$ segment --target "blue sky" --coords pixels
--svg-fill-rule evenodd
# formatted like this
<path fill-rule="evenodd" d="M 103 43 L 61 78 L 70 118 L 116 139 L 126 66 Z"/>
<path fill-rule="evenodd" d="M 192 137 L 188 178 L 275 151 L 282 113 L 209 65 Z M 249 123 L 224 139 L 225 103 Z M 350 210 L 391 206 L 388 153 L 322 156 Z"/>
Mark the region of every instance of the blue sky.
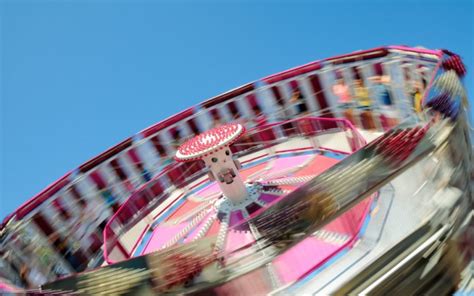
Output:
<path fill-rule="evenodd" d="M 136 132 L 168 116 L 205 99 L 242 84 L 285 69 L 314 60 L 357 50 L 392 44 L 421 45 L 430 48 L 447 48 L 460 54 L 469 69 L 474 69 L 473 54 L 473 1 L 372 1 L 368 2 L 346 1 L 265 1 L 256 3 L 249 1 L 204 2 L 178 1 L 98 1 L 0 1 L 1 30 L 0 51 L 0 220 L 20 204 L 68 171 Z M 466 78 L 469 94 L 474 88 L 472 71 Z"/>

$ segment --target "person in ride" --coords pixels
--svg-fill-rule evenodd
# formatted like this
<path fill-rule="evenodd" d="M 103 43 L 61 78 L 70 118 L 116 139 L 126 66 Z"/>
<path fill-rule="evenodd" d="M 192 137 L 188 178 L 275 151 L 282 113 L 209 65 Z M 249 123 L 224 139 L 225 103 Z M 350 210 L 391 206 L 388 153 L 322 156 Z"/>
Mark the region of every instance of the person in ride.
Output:
<path fill-rule="evenodd" d="M 306 103 L 305 104 L 305 99 L 298 87 L 295 87 L 293 90 L 292 95 L 290 101 L 292 104 L 296 105 L 297 113 L 298 116 L 303 116 L 307 114 L 308 113 L 308 109 Z"/>
<path fill-rule="evenodd" d="M 334 94 L 338 99 L 338 105 L 343 111 L 344 117 L 348 119 L 351 123 L 355 124 L 352 111 L 353 105 L 352 99 L 349 88 L 342 78 L 339 78 L 333 86 L 332 91 Z"/>
<path fill-rule="evenodd" d="M 418 81 L 414 82 L 414 92 L 412 93 L 413 107 L 414 111 L 419 115 L 422 111 L 422 101 L 424 93 L 424 89 L 425 89 L 427 83 L 423 78 L 421 82 Z"/>
<path fill-rule="evenodd" d="M 357 103 L 357 108 L 361 111 L 360 115 L 362 123 L 363 128 L 370 130 L 375 129 L 375 125 L 372 114 L 372 101 L 369 95 L 369 92 L 367 88 L 364 84 L 362 79 L 354 79 L 354 87 L 355 99 Z"/>
<path fill-rule="evenodd" d="M 390 76 L 383 76 L 377 75 L 369 79 L 373 82 L 372 86 L 373 92 L 379 103 L 381 114 L 381 121 L 384 129 L 388 129 L 393 127 L 398 124 L 398 119 L 397 121 L 398 114 L 397 110 L 392 98 L 390 91 Z"/>

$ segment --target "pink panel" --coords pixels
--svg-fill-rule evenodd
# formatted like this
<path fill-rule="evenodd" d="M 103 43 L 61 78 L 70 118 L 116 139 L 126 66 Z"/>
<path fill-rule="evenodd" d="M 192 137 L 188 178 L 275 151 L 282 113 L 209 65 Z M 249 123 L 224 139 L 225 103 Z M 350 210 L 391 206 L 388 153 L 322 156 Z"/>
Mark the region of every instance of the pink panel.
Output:
<path fill-rule="evenodd" d="M 206 234 L 205 236 L 208 237 L 215 235 L 217 235 L 218 232 L 220 228 L 221 221 L 218 219 L 216 219 L 211 226 L 209 230 Z"/>
<path fill-rule="evenodd" d="M 231 227 L 237 224 L 244 219 L 241 211 L 239 209 L 238 211 L 234 211 L 230 213 L 229 227 Z"/>
<path fill-rule="evenodd" d="M 263 201 L 267 203 L 270 203 L 274 201 L 280 197 L 281 196 L 276 195 L 266 194 L 261 194 L 259 198 L 258 199 Z"/>
<path fill-rule="evenodd" d="M 149 242 L 141 254 L 147 254 L 158 250 L 164 245 L 168 242 L 177 234 L 189 224 L 187 223 L 183 223 L 173 226 L 172 225 L 168 226 L 162 225 L 158 226 L 153 232 Z"/>
<path fill-rule="evenodd" d="M 332 158 L 324 156 L 318 155 L 316 155 L 312 161 L 306 166 L 294 174 L 298 176 L 319 175 L 320 174 L 338 162 L 339 162 L 339 160 Z"/>
<path fill-rule="evenodd" d="M 353 236 L 357 234 L 361 225 L 367 214 L 372 199 L 368 199 L 361 202 L 351 209 L 342 215 L 337 219 L 333 221 L 324 227 L 324 229 L 333 232 L 341 233 L 346 234 Z"/>
<path fill-rule="evenodd" d="M 250 176 L 262 170 L 266 167 L 267 163 L 261 163 L 263 164 L 259 164 L 246 169 L 241 170 L 241 176 L 243 179 L 247 179 Z"/>
<path fill-rule="evenodd" d="M 213 183 L 200 190 L 196 193 L 196 195 L 204 197 L 211 195 L 215 193 L 220 192 L 220 189 L 217 183 Z"/>
<path fill-rule="evenodd" d="M 282 171 L 280 170 L 290 169 L 302 164 L 311 157 L 313 156 L 311 155 L 299 155 L 299 156 L 280 158 L 276 159 L 270 171 L 270 173 L 275 172 Z"/>
<path fill-rule="evenodd" d="M 340 247 L 317 240 L 313 238 L 307 238 L 297 245 L 277 258 L 274 264 L 274 266 L 283 283 L 289 283 L 298 279 L 315 268 L 320 266 L 328 259 L 334 255 L 339 251 Z"/>
<path fill-rule="evenodd" d="M 245 231 L 241 231 L 231 230 L 227 233 L 225 252 L 231 252 L 242 247 L 255 241 L 253 236 L 251 232 L 249 230 Z"/>
<path fill-rule="evenodd" d="M 171 220 L 179 218 L 179 217 L 187 215 L 189 212 L 202 205 L 202 203 L 197 202 L 190 200 L 185 200 L 179 207 L 178 209 L 174 211 L 172 215 L 171 215 L 165 220 L 167 221 L 171 221 Z"/>

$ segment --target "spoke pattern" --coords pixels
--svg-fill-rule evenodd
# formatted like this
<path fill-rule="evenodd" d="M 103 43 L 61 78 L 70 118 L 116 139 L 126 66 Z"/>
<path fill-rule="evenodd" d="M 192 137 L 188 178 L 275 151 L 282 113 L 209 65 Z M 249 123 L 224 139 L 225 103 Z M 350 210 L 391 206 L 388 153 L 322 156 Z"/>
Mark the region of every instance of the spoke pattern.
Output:
<path fill-rule="evenodd" d="M 209 230 L 212 225 L 217 218 L 217 216 L 215 215 L 211 215 L 206 221 L 204 225 L 200 230 L 196 236 L 193 240 L 197 240 L 205 236 L 206 234 Z"/>
<path fill-rule="evenodd" d="M 208 214 L 209 210 L 205 209 L 206 210 L 201 210 L 192 220 L 187 226 L 175 235 L 172 239 L 162 246 L 163 249 L 175 245 L 179 240 L 183 238 Z"/>
<path fill-rule="evenodd" d="M 299 184 L 304 183 L 309 181 L 315 177 L 315 175 L 309 175 L 307 176 L 290 177 L 284 178 L 272 179 L 263 181 L 262 183 L 268 185 L 288 185 Z"/>
<path fill-rule="evenodd" d="M 227 213 L 222 220 L 221 223 L 214 250 L 217 251 L 222 251 L 224 248 L 225 243 L 229 226 L 229 223 L 230 217 Z"/>

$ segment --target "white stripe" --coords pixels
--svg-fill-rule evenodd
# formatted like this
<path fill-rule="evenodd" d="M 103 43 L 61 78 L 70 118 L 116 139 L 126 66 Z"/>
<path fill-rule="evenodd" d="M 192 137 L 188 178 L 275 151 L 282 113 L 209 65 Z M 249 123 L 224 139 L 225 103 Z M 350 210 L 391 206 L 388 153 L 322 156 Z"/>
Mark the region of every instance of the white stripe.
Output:
<path fill-rule="evenodd" d="M 109 163 L 108 163 L 104 165 L 99 165 L 98 170 L 101 175 L 106 181 L 108 186 L 107 187 L 111 189 L 113 188 L 113 192 L 119 197 L 122 202 L 128 197 L 129 193 L 129 192 L 117 175 L 111 166 L 109 161 Z"/>
<path fill-rule="evenodd" d="M 307 105 L 309 110 L 312 111 L 317 111 L 321 109 L 318 103 L 316 98 L 315 93 L 312 92 L 310 84 L 308 77 L 304 77 L 299 79 L 298 82 L 300 89 L 301 93 L 304 95 L 306 104 Z"/>
<path fill-rule="evenodd" d="M 151 142 L 151 141 L 147 140 L 146 141 L 142 141 L 135 146 L 136 151 L 139 156 L 143 161 L 143 165 L 147 170 L 153 176 L 157 174 L 156 169 L 159 166 L 160 158 L 158 153 Z"/>
<path fill-rule="evenodd" d="M 139 184 L 143 183 L 141 176 L 137 172 L 135 168 L 131 163 L 131 161 L 129 157 L 125 157 L 121 156 L 117 158 L 119 164 L 122 169 L 126 174 L 127 175 L 129 180 L 134 186 L 134 187 L 138 187 L 140 185 Z"/>

